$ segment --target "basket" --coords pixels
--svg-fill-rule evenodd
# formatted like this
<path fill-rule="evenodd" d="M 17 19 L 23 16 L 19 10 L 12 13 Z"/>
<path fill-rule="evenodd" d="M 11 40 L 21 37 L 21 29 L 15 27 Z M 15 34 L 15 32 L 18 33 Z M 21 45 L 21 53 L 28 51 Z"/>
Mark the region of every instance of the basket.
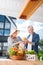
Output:
<path fill-rule="evenodd" d="M 12 55 L 14 56 L 10 56 L 10 59 L 15 60 L 21 60 L 25 57 L 23 56 L 18 56 Z"/>

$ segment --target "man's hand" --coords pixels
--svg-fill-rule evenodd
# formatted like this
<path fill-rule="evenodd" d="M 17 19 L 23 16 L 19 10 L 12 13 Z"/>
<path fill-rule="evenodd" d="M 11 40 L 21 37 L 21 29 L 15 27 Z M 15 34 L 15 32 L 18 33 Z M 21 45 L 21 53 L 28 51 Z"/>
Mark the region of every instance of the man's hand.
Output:
<path fill-rule="evenodd" d="M 28 40 L 28 43 L 31 44 L 33 43 Z"/>
<path fill-rule="evenodd" d="M 25 45 L 27 43 L 32 44 L 32 42 L 31 42 L 27 39 L 25 39 L 24 43 L 25 41 Z"/>
<path fill-rule="evenodd" d="M 28 39 L 26 39 L 22 41 L 26 42 L 24 43 L 28 43 Z"/>

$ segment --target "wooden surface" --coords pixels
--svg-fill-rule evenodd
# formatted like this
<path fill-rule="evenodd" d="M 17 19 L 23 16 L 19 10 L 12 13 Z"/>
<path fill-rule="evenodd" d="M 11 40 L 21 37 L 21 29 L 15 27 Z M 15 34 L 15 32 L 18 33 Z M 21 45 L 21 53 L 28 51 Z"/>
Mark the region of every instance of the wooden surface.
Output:
<path fill-rule="evenodd" d="M 41 62 L 42 61 L 37 61 L 33 62 L 35 61 L 32 62 L 32 61 L 20 60 L 16 60 L 4 59 L 0 59 L 0 65 L 43 65 L 43 61 Z"/>
<path fill-rule="evenodd" d="M 40 6 L 43 2 L 42 3 L 43 0 L 29 0 L 31 1 L 28 0 L 28 2 L 24 9 L 18 17 L 24 19 L 29 19 L 32 15 Z"/>

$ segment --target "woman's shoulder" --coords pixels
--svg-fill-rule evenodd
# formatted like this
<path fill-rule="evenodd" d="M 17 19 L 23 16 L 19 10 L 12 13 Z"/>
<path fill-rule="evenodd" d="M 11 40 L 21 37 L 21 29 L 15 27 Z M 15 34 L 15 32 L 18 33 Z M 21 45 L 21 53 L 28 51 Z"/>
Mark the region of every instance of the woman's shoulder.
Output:
<path fill-rule="evenodd" d="M 12 39 L 9 35 L 8 40 L 12 40 Z"/>

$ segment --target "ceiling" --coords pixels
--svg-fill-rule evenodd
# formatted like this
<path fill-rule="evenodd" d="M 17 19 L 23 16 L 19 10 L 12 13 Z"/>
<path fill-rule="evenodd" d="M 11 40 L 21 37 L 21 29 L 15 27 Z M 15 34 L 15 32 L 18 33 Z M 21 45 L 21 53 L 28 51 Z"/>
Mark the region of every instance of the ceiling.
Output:
<path fill-rule="evenodd" d="M 34 13 L 29 19 L 33 21 L 42 22 L 43 22 L 43 3 Z"/>
<path fill-rule="evenodd" d="M 13 16 L 17 18 L 18 18 L 18 16 L 21 12 L 21 10 L 23 10 L 28 2 L 30 0 L 2 0 L 4 1 L 0 0 L 0 14 L 8 15 Z"/>
<path fill-rule="evenodd" d="M 4 1 L 0 0 L 0 14 L 11 16 L 18 18 L 18 16 L 21 16 L 22 14 L 26 14 L 28 16 L 28 10 L 31 11 L 31 12 L 29 12 L 30 17 L 28 19 L 33 21 L 39 21 L 39 22 L 43 22 L 43 4 L 38 9 L 36 8 L 37 10 L 35 10 L 35 12 L 34 11 L 32 12 L 31 8 L 30 8 L 30 10 L 27 8 L 27 11 L 25 10 L 28 3 L 29 4 L 30 1 L 30 5 L 31 3 L 35 4 L 33 3 L 33 1 L 36 2 L 38 1 L 40 2 L 41 0 L 3 0 Z M 31 7 L 33 6 L 31 5 Z M 31 14 L 33 14 L 31 15 Z M 32 1 L 32 2 L 31 1 Z M 33 9 L 33 8 L 32 8 Z M 26 13 L 25 13 L 26 12 Z M 31 12 L 32 12 L 32 13 Z"/>
<path fill-rule="evenodd" d="M 40 6 L 43 2 L 43 0 L 30 0 L 26 6 L 25 7 L 23 11 L 19 16 L 19 18 L 26 19 L 30 18 L 33 14 Z"/>

